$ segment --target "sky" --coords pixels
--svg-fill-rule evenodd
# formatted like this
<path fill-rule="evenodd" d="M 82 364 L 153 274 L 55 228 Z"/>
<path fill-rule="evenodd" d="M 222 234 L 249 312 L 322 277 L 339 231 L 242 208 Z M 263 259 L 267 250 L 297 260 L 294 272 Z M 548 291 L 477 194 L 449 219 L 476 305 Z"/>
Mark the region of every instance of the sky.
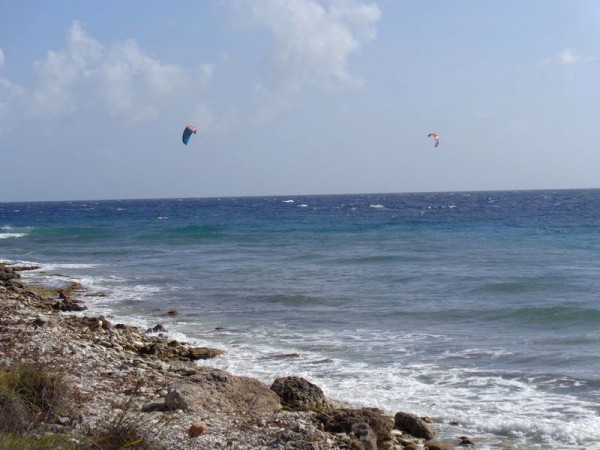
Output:
<path fill-rule="evenodd" d="M 138 0 L 0 0 L 0 201 L 35 201 L 322 194 L 590 188 L 600 188 L 600 0 L 229 0 L 179 0 L 149 2 Z M 186 147 L 180 137 L 188 123 L 199 129 Z M 430 132 L 440 133 L 440 147 L 434 148 Z"/>

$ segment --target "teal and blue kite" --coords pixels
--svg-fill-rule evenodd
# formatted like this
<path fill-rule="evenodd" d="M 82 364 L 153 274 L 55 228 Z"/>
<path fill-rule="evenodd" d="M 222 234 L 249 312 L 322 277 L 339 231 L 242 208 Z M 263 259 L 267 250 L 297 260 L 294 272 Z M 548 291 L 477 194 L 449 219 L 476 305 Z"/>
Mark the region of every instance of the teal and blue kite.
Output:
<path fill-rule="evenodd" d="M 196 130 L 197 131 L 195 127 L 191 125 L 188 125 L 184 130 L 182 138 L 182 142 L 186 145 L 187 145 L 190 138 L 191 134 L 196 134 Z"/>

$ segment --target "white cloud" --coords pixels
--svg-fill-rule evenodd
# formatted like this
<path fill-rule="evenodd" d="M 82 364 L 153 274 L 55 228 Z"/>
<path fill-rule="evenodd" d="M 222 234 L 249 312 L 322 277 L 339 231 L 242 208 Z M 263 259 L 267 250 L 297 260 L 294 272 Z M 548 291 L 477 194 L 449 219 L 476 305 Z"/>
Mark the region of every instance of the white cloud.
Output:
<path fill-rule="evenodd" d="M 549 57 L 542 60 L 542 65 L 552 65 L 565 66 L 567 67 L 590 62 L 594 61 L 596 58 L 594 57 L 577 55 L 572 49 L 568 48 Z"/>
<path fill-rule="evenodd" d="M 351 74 L 348 68 L 349 57 L 359 51 L 363 45 L 376 37 L 375 25 L 382 15 L 380 10 L 375 4 L 366 4 L 356 0 L 332 0 L 328 1 L 306 0 L 239 0 L 236 5 L 239 14 L 248 25 L 266 27 L 274 38 L 273 45 L 267 52 L 264 70 L 264 78 L 258 90 L 265 99 L 269 99 L 271 103 L 266 109 L 275 111 L 285 107 L 289 95 L 300 90 L 304 86 L 318 86 L 324 88 L 356 88 L 362 86 L 363 80 Z"/>
<path fill-rule="evenodd" d="M 105 46 L 87 34 L 80 23 L 75 22 L 68 32 L 65 49 L 57 51 L 49 51 L 44 59 L 35 63 L 35 81 L 31 87 L 17 86 L 5 78 L 0 77 L 0 120 L 2 120 L 2 110 L 10 107 L 21 119 L 66 117 L 87 112 L 123 119 L 133 122 L 157 119 L 163 111 L 178 103 L 184 104 L 193 103 L 194 99 L 189 100 L 189 92 L 199 93 L 212 78 L 214 67 L 208 64 L 201 65 L 195 71 L 171 64 L 166 64 L 144 53 L 134 40 L 119 41 L 110 46 Z"/>

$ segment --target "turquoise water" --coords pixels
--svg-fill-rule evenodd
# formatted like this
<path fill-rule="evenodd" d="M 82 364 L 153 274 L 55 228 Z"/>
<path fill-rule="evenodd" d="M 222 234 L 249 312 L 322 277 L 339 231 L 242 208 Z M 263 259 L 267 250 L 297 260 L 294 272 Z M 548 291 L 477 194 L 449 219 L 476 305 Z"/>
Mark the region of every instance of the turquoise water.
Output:
<path fill-rule="evenodd" d="M 209 364 L 271 382 L 280 375 L 302 375 L 322 387 L 328 396 L 358 405 L 378 406 L 390 413 L 402 410 L 435 417 L 443 437 L 468 435 L 479 439 L 477 448 L 600 448 L 600 269 L 600 191 L 596 190 L 536 191 L 361 195 L 22 203 L 0 203 L 0 256 L 4 261 L 37 263 L 43 268 L 25 276 L 53 283 L 65 282 L 57 273 L 80 281 L 98 296 L 85 297 L 93 312 L 145 326 L 164 323 L 171 335 L 226 349 L 226 355 Z M 169 308 L 180 311 L 176 318 L 164 317 Z"/>

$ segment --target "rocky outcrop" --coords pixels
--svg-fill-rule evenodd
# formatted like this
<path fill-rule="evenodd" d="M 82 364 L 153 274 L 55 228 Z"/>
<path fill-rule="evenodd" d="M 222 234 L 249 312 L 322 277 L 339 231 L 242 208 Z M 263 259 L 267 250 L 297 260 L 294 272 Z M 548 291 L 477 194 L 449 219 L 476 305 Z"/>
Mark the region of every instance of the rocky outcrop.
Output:
<path fill-rule="evenodd" d="M 352 425 L 352 433 L 356 438 L 362 445 L 365 450 L 378 450 L 377 437 L 370 426 L 366 423 L 356 423 Z"/>
<path fill-rule="evenodd" d="M 20 275 L 10 268 L 5 266 L 0 266 L 0 282 L 6 283 L 10 280 L 16 279 L 20 278 Z"/>
<path fill-rule="evenodd" d="M 429 440 L 431 441 L 425 441 L 424 445 L 427 450 L 453 450 L 456 448 L 451 444 L 446 442 Z"/>
<path fill-rule="evenodd" d="M 403 412 L 399 412 L 395 414 L 394 423 L 395 428 L 403 431 L 415 437 L 430 440 L 434 438 L 436 433 L 432 426 L 431 426 L 422 419 L 415 415 Z"/>
<path fill-rule="evenodd" d="M 197 374 L 191 376 L 184 380 L 172 383 L 168 388 L 168 392 L 165 398 L 165 402 L 168 409 L 207 413 L 221 412 L 232 413 L 252 413 L 273 412 L 279 410 L 281 406 L 278 396 L 262 383 L 255 379 L 235 376 L 222 370 L 209 368 L 201 368 Z"/>
<path fill-rule="evenodd" d="M 323 392 L 319 387 L 303 378 L 294 376 L 277 378 L 269 388 L 276 393 L 279 397 L 283 406 L 288 409 L 293 410 L 305 410 L 320 411 L 328 409 L 330 407 Z"/>
<path fill-rule="evenodd" d="M 198 360 L 212 359 L 225 353 L 222 350 L 206 347 L 195 347 L 187 349 L 189 350 L 183 355 L 193 361 Z"/>
<path fill-rule="evenodd" d="M 351 433 L 354 425 L 364 423 L 368 424 L 376 436 L 379 443 L 389 439 L 393 426 L 393 422 L 391 418 L 386 416 L 377 408 L 363 408 L 357 409 L 341 408 L 339 409 L 334 409 L 325 413 L 321 413 L 316 416 L 316 420 L 322 424 L 325 431 L 336 433 Z"/>

